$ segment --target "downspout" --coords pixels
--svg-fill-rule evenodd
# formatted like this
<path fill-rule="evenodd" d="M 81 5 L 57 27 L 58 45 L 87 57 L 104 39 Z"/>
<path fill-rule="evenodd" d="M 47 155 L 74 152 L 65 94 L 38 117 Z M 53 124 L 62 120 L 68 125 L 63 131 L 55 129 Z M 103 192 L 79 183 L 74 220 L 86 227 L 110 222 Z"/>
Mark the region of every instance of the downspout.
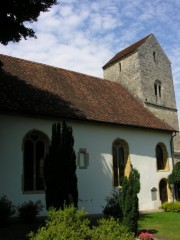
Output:
<path fill-rule="evenodd" d="M 172 166 L 174 169 L 174 148 L 173 139 L 176 135 L 176 132 L 173 132 L 171 137 L 170 144 L 171 150 L 172 162 Z M 175 195 L 176 190 L 174 185 L 171 185 L 171 188 L 173 200 L 174 203 L 175 196 L 176 194 Z"/>
<path fill-rule="evenodd" d="M 172 165 L 174 169 L 174 148 L 173 139 L 176 135 L 176 132 L 172 132 L 174 133 L 174 135 L 172 134 L 170 141 L 171 152 L 172 160 Z"/>

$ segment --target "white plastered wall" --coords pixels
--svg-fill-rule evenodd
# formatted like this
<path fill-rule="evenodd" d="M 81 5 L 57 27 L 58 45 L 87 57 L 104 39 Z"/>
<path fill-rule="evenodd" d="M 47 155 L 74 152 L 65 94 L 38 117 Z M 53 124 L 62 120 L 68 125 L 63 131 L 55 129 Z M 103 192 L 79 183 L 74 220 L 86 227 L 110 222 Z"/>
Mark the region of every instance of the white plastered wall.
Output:
<path fill-rule="evenodd" d="M 102 206 L 105 206 L 105 198 L 110 195 L 112 188 L 112 143 L 117 138 L 124 139 L 129 145 L 129 150 L 131 162 L 136 169 L 140 172 L 141 186 L 141 190 L 139 196 L 140 210 L 146 210 L 155 209 L 160 205 L 159 192 L 159 184 L 160 180 L 167 177 L 172 169 L 172 165 L 170 145 L 171 134 L 149 131 L 145 131 L 129 128 L 115 127 L 73 122 L 66 122 L 73 127 L 73 132 L 75 143 L 74 147 L 77 156 L 79 149 L 85 149 L 89 155 L 89 164 L 87 169 L 77 169 L 79 200 L 78 204 L 79 208 L 84 208 L 89 213 L 102 213 Z M 5 195 L 16 205 L 30 200 L 34 201 L 41 200 L 45 206 L 45 198 L 44 194 L 24 194 L 22 191 L 22 183 L 21 179 L 23 172 L 23 160 L 22 141 L 26 133 L 33 129 L 41 131 L 48 135 L 51 139 L 51 128 L 53 123 L 58 121 L 49 120 L 45 120 L 30 118 L 16 117 L 1 115 L 0 120 L 0 134 L 1 138 L 0 151 L 0 196 Z M 169 157 L 170 172 L 157 172 L 156 166 L 155 151 L 156 143 L 163 142 L 166 146 Z M 151 195 L 151 190 L 153 187 L 157 188 L 157 200 L 152 202 Z M 42 214 L 46 214 L 45 208 Z"/>

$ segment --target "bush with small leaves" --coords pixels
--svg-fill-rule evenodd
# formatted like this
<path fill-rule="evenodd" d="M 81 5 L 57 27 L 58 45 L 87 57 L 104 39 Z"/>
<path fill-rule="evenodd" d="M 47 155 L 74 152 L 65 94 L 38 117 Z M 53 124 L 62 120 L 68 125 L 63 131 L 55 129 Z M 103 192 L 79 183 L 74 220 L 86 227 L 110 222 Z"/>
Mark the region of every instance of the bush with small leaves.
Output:
<path fill-rule="evenodd" d="M 176 163 L 173 169 L 171 174 L 170 174 L 168 178 L 169 184 L 175 184 L 180 183 L 180 162 Z"/>
<path fill-rule="evenodd" d="M 31 201 L 27 202 L 25 202 L 18 207 L 19 214 L 19 218 L 24 222 L 33 222 L 35 221 L 37 216 L 43 208 L 43 206 L 41 202 L 42 201 L 36 201 L 35 203 Z"/>
<path fill-rule="evenodd" d="M 113 195 L 109 196 L 105 199 L 107 203 L 103 210 L 103 213 L 108 216 L 111 216 L 115 218 L 120 218 L 118 219 L 122 218 L 121 200 L 121 195 L 122 191 L 121 189 L 113 189 L 111 194 Z"/>
<path fill-rule="evenodd" d="M 160 208 L 167 212 L 180 212 L 180 202 L 164 202 Z"/>
<path fill-rule="evenodd" d="M 112 218 L 105 219 L 103 218 L 98 221 L 98 225 L 93 227 L 91 231 L 91 240 L 134 240 L 134 233 L 129 232 L 128 229 L 128 228 L 121 224 L 119 220 L 111 217 Z"/>
<path fill-rule="evenodd" d="M 52 239 L 61 240 L 81 240 L 90 239 L 88 235 L 90 230 L 89 225 L 90 224 L 86 213 L 82 210 L 78 210 L 72 205 L 68 206 L 66 206 L 62 209 L 57 210 L 53 208 L 51 208 L 48 212 L 48 218 L 46 222 L 44 227 L 39 228 L 39 229 L 36 234 L 32 232 L 28 235 L 30 240 L 48 240 Z"/>
<path fill-rule="evenodd" d="M 10 200 L 8 200 L 7 195 L 6 197 L 5 195 L 1 197 L 0 200 L 0 224 L 3 224 L 7 222 L 11 216 L 15 214 L 16 210 L 15 212 L 15 208 Z"/>

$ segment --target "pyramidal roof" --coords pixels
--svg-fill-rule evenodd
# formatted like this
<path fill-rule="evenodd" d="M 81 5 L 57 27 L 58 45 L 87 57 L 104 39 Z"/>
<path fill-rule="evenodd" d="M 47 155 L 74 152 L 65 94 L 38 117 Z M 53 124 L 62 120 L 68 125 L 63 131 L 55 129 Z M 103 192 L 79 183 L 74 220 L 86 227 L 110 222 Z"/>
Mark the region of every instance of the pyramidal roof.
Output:
<path fill-rule="evenodd" d="M 63 69 L 21 59 L 0 54 L 0 114 L 12 114 L 37 117 L 61 119 L 91 122 L 106 124 L 112 124 L 130 127 L 161 130 L 170 132 L 175 130 L 164 122 L 156 117 L 137 100 L 131 94 L 131 93 L 120 84 L 99 78 Z"/>
<path fill-rule="evenodd" d="M 148 38 L 154 34 L 150 34 L 148 35 L 142 39 L 129 46 L 116 54 L 113 58 L 108 61 L 103 67 L 103 69 L 104 69 L 112 63 L 116 62 L 117 61 L 123 57 L 133 52 L 138 49 L 141 45 L 145 43 Z"/>

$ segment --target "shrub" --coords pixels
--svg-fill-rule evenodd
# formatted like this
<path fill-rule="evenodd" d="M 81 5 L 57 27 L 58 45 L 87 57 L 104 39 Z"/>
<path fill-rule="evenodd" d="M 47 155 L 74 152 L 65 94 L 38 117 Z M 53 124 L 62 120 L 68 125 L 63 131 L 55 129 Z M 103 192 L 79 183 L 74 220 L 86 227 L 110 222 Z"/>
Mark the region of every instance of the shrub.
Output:
<path fill-rule="evenodd" d="M 134 240 L 134 234 L 128 231 L 128 228 L 122 225 L 118 219 L 115 219 L 111 217 L 112 218 L 106 219 L 100 219 L 98 222 L 98 226 L 94 226 L 91 231 L 90 238 L 92 240 L 105 240 L 103 239 L 110 240 Z"/>
<path fill-rule="evenodd" d="M 165 204 L 164 202 L 160 208 L 167 212 L 180 212 L 180 202 L 165 202 Z"/>
<path fill-rule="evenodd" d="M 49 240 L 51 239 L 62 240 L 66 239 L 71 240 L 105 240 L 103 239 L 110 240 L 134 240 L 134 234 L 129 232 L 125 226 L 121 225 L 119 220 L 115 220 L 114 218 L 102 219 L 99 220 L 97 225 L 90 227 L 90 222 L 84 210 L 78 210 L 72 205 L 66 206 L 62 209 L 57 210 L 53 208 L 48 211 L 48 218 L 45 225 L 38 230 L 36 234 L 32 232 L 28 235 L 30 240 Z"/>
<path fill-rule="evenodd" d="M 131 231 L 135 233 L 136 236 L 138 227 L 139 211 L 139 203 L 138 196 L 137 196 L 140 190 L 140 175 L 138 171 L 131 166 L 131 170 L 129 176 L 130 177 L 124 177 L 122 183 L 122 188 L 119 190 L 113 190 L 112 195 L 111 197 L 106 197 L 107 204 L 104 209 L 103 211 L 105 215 L 109 215 L 120 219 L 125 226 Z"/>
<path fill-rule="evenodd" d="M 135 170 L 131 164 L 131 169 L 129 177 L 124 177 L 122 185 L 122 199 L 121 203 L 123 216 L 123 224 L 128 227 L 129 230 L 135 233 L 136 236 L 138 228 L 139 210 L 139 203 L 138 196 L 137 196 L 140 190 L 140 176 L 139 172 L 136 169 Z"/>
<path fill-rule="evenodd" d="M 170 184 L 180 183 L 180 162 L 179 162 L 177 163 L 176 163 L 173 169 L 171 174 L 169 175 L 168 180 Z"/>
<path fill-rule="evenodd" d="M 0 200 L 0 224 L 6 223 L 9 219 L 11 216 L 15 214 L 15 208 L 12 204 L 12 202 L 7 199 L 7 195 L 6 197 L 5 195 L 1 197 Z"/>
<path fill-rule="evenodd" d="M 51 208 L 48 212 L 48 218 L 44 227 L 42 227 L 35 233 L 31 232 L 28 237 L 32 240 L 49 240 L 51 239 L 62 240 L 66 239 L 71 240 L 80 240 L 89 239 L 88 237 L 87 239 L 90 230 L 89 227 L 89 221 L 87 217 L 86 216 L 87 214 L 82 210 L 78 210 L 72 205 L 68 206 L 70 207 L 64 206 L 64 209 L 61 209 L 57 210 L 53 208 Z"/>
<path fill-rule="evenodd" d="M 42 201 L 36 201 L 35 203 L 31 201 L 27 202 L 25 202 L 21 205 L 18 207 L 19 215 L 20 219 L 25 222 L 31 222 L 35 221 L 35 220 L 37 216 L 43 208 L 43 206 L 41 202 Z"/>
<path fill-rule="evenodd" d="M 112 191 L 112 195 L 107 197 L 106 199 L 105 199 L 107 203 L 103 210 L 103 213 L 108 216 L 111 216 L 115 218 L 121 218 L 122 216 L 121 203 L 120 205 L 121 195 L 121 190 L 119 189 L 113 189 Z"/>

